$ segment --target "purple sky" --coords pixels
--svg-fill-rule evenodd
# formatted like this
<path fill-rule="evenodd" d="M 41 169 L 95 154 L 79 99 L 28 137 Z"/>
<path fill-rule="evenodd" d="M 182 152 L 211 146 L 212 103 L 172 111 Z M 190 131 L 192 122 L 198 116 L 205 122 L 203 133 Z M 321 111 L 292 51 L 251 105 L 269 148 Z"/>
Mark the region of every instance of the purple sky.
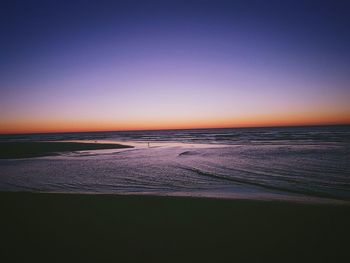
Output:
<path fill-rule="evenodd" d="M 96 130 L 201 127 L 220 127 L 281 124 L 350 123 L 350 79 L 349 30 L 344 23 L 350 22 L 346 12 L 347 4 L 340 2 L 290 3 L 246 1 L 229 2 L 223 1 L 143 1 L 99 2 L 88 4 L 83 4 L 60 1 L 48 4 L 28 1 L 22 3 L 14 1 L 9 3 L 5 13 L 6 27 L 2 28 L 5 42 L 1 44 L 0 81 L 0 132 L 29 132 L 75 130 Z"/>

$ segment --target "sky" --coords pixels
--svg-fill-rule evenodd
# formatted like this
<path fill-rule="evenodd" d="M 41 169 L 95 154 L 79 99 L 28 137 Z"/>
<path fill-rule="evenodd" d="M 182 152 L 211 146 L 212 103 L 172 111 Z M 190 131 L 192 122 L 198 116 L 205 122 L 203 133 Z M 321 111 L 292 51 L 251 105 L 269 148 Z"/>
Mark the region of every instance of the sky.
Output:
<path fill-rule="evenodd" d="M 350 124 L 350 4 L 345 1 L 173 1 L 169 0 L 157 1 L 17 1 L 3 1 L 0 10 L 0 133 L 19 133 L 128 130 L 266 126 L 337 124 Z"/>

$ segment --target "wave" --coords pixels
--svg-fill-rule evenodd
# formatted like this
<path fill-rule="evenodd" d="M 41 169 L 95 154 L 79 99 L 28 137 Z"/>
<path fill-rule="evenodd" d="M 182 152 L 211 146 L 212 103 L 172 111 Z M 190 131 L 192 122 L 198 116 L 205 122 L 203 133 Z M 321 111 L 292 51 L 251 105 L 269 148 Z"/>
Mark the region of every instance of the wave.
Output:
<path fill-rule="evenodd" d="M 269 190 L 274 190 L 299 194 L 318 197 L 330 198 L 349 201 L 350 197 L 343 197 L 338 194 L 333 194 L 329 192 L 320 191 L 313 189 L 304 189 L 299 185 L 294 184 L 293 187 L 288 187 L 288 185 L 283 186 L 281 185 L 274 185 L 271 179 L 266 182 L 255 180 L 249 180 L 241 178 L 238 178 L 232 175 L 220 174 L 202 170 L 197 168 L 189 167 L 180 167 L 180 168 L 188 171 L 193 172 L 201 176 L 204 176 L 221 180 L 240 184 L 245 185 L 249 185 L 253 186 L 262 187 Z M 254 175 L 259 175 L 259 173 L 255 173 Z"/>

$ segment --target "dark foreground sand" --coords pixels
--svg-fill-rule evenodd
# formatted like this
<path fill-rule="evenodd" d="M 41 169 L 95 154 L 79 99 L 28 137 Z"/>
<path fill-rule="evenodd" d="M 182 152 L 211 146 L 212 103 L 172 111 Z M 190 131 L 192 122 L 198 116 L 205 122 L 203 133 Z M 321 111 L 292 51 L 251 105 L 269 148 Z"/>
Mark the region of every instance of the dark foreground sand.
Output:
<path fill-rule="evenodd" d="M 306 205 L 282 202 L 227 200 L 172 197 L 98 195 L 12 193 L 0 192 L 1 220 L 2 262 L 26 262 L 30 261 L 59 262 L 269 262 L 273 260 L 280 262 L 349 262 L 350 226 L 350 206 L 320 205 Z"/>
<path fill-rule="evenodd" d="M 132 148 L 132 146 L 122 145 L 118 144 L 98 143 L 91 143 L 69 142 L 25 142 L 0 142 L 0 159 L 6 159 L 25 158 L 56 155 L 60 152 L 66 152 L 77 151 L 90 150 L 111 149 L 128 148 Z"/>

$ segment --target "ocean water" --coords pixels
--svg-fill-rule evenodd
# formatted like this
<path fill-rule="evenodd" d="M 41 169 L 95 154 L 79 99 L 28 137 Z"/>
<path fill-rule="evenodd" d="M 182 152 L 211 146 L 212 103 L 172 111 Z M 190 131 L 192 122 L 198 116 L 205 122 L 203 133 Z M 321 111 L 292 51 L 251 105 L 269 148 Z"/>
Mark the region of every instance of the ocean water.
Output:
<path fill-rule="evenodd" d="M 298 127 L 182 130 L 78 133 L 20 135 L 1 135 L 0 141 L 70 141 L 113 142 L 131 145 L 135 148 L 123 149 L 84 151 L 63 153 L 58 156 L 39 157 L 33 158 L 0 160 L 0 191 L 64 192 L 75 193 L 100 193 L 199 196 L 218 198 L 264 199 L 271 200 L 291 200 L 305 202 L 350 202 L 350 126 L 317 126 L 313 127 Z"/>

